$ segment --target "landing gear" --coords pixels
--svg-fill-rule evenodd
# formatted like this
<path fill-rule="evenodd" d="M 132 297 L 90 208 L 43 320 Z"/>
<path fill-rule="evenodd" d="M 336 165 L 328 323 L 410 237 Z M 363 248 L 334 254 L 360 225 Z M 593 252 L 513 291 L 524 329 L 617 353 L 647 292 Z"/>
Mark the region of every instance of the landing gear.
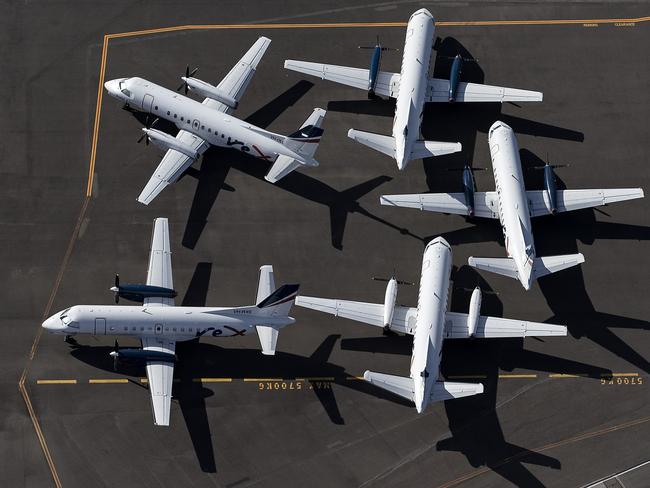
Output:
<path fill-rule="evenodd" d="M 74 338 L 70 335 L 65 335 L 64 342 L 68 344 L 74 345 L 78 345 L 78 344 L 75 338 Z"/>

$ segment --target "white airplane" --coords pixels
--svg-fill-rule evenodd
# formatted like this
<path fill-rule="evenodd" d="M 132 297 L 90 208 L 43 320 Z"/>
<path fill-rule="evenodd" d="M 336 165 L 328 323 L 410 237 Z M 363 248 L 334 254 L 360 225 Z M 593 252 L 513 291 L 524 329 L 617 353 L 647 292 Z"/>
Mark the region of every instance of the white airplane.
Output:
<path fill-rule="evenodd" d="M 482 258 L 470 257 L 468 261 L 472 267 L 493 272 L 519 280 L 525 289 L 529 290 L 534 279 L 577 265 L 585 261 L 582 253 L 544 257 L 536 257 L 530 218 L 545 215 L 599 206 L 644 197 L 642 188 L 561 190 L 556 189 L 555 179 L 550 165 L 545 165 L 545 189 L 530 191 L 525 189 L 517 141 L 512 129 L 503 122 L 497 121 L 491 126 L 488 137 L 496 190 L 491 192 L 475 192 L 473 180 L 468 168 L 464 171 L 464 193 L 442 193 L 399 195 L 384 195 L 380 197 L 381 204 L 438 212 L 499 219 L 504 235 L 508 258 Z"/>
<path fill-rule="evenodd" d="M 94 305 L 79 305 L 68 308 L 49 317 L 42 325 L 49 332 L 68 336 L 81 334 L 135 337 L 141 339 L 142 349 L 120 349 L 116 341 L 116 348 L 111 354 L 117 364 L 118 360 L 145 362 L 155 425 L 169 426 L 176 343 L 206 336 L 219 337 L 242 336 L 254 328 L 259 336 L 263 355 L 274 355 L 280 329 L 296 321 L 288 315 L 298 289 L 298 284 L 284 285 L 275 290 L 273 268 L 269 264 L 261 267 L 257 295 L 257 305 L 237 307 L 196 307 L 174 306 L 174 295 L 168 222 L 166 218 L 159 218 L 154 221 L 154 226 L 146 285 L 117 285 L 110 290 L 123 298 L 143 302 L 142 306 Z"/>
<path fill-rule="evenodd" d="M 350 129 L 347 136 L 358 142 L 394 158 L 400 170 L 405 168 L 410 160 L 455 153 L 462 150 L 460 143 L 421 140 L 421 125 L 425 102 L 475 102 L 542 101 L 543 95 L 539 92 L 470 83 L 460 82 L 462 59 L 459 55 L 454 59 L 449 79 L 429 78 L 429 68 L 435 34 L 434 18 L 428 10 L 421 9 L 412 14 L 408 22 L 400 73 L 379 71 L 379 53 L 374 53 L 370 70 L 341 66 L 291 60 L 285 60 L 285 68 L 335 82 L 369 91 L 371 97 L 377 94 L 397 99 L 392 132 L 392 137 Z"/>
<path fill-rule="evenodd" d="M 274 163 L 265 179 L 273 184 L 300 166 L 319 166 L 314 156 L 323 132 L 321 127 L 326 111 L 317 107 L 296 133 L 286 136 L 270 132 L 229 115 L 237 107 L 244 92 L 252 79 L 258 64 L 271 41 L 261 36 L 222 81 L 216 87 L 192 76 L 197 72 L 186 70 L 186 76 L 182 77 L 185 94 L 190 90 L 205 98 L 202 103 L 138 77 L 114 79 L 104 85 L 109 94 L 123 102 L 129 107 L 172 122 L 180 129 L 175 137 L 149 126 L 143 129 L 143 138 L 166 150 L 164 157 L 137 200 L 147 206 L 167 185 L 178 180 L 187 168 L 192 165 L 209 146 L 229 147 Z"/>
<path fill-rule="evenodd" d="M 442 381 L 438 379 L 443 339 L 492 338 L 546 336 L 567 336 L 566 326 L 490 317 L 480 315 L 481 293 L 477 286 L 470 299 L 469 314 L 446 312 L 452 262 L 452 251 L 445 238 L 439 237 L 429 242 L 424 251 L 417 308 L 396 306 L 393 291 L 387 292 L 385 303 L 380 304 L 300 296 L 296 297 L 296 305 L 380 327 L 385 327 L 385 317 L 391 317 L 387 329 L 414 336 L 412 357 L 409 377 L 404 377 L 368 371 L 364 372 L 364 379 L 374 385 L 414 402 L 418 413 L 422 412 L 429 403 L 483 393 L 483 384 Z"/>

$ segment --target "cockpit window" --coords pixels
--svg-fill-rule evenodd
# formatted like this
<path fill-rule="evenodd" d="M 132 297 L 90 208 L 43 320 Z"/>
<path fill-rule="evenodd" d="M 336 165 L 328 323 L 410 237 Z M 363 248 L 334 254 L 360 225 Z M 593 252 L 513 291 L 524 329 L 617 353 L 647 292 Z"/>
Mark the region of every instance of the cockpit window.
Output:
<path fill-rule="evenodd" d="M 123 81 L 119 82 L 119 87 L 120 91 L 128 97 L 131 98 L 132 96 L 132 95 L 131 91 L 126 88 L 125 83 L 126 82 Z"/>
<path fill-rule="evenodd" d="M 60 319 L 64 320 L 63 319 L 67 316 L 67 314 L 71 307 L 70 308 L 63 310 L 60 314 Z"/>

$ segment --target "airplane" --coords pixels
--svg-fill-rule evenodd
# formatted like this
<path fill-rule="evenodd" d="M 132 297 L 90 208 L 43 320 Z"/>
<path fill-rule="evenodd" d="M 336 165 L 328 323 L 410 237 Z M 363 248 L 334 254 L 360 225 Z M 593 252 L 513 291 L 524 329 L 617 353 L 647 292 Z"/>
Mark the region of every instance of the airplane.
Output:
<path fill-rule="evenodd" d="M 397 99 L 391 137 L 353 129 L 349 130 L 348 137 L 395 159 L 399 170 L 404 170 L 410 160 L 461 152 L 462 147 L 460 143 L 429 141 L 421 139 L 421 126 L 425 102 L 523 102 L 542 101 L 543 94 L 539 92 L 478 84 L 461 82 L 462 57 L 457 57 L 452 64 L 450 79 L 429 78 L 429 68 L 435 34 L 435 23 L 430 11 L 421 9 L 412 14 L 408 22 L 400 74 L 379 70 L 379 59 L 373 56 L 370 69 L 364 69 L 294 60 L 285 60 L 284 68 L 368 91 L 369 96 L 380 95 Z"/>
<path fill-rule="evenodd" d="M 480 315 L 481 292 L 478 286 L 472 293 L 468 314 L 447 311 L 452 263 L 452 249 L 444 238 L 438 237 L 428 243 L 424 251 L 417 308 L 396 306 L 393 291 L 389 282 L 384 303 L 370 303 L 303 296 L 296 297 L 296 305 L 413 336 L 413 349 L 409 377 L 404 377 L 369 371 L 364 372 L 364 379 L 370 383 L 413 402 L 418 413 L 422 413 L 429 403 L 483 393 L 483 385 L 479 383 L 449 382 L 439 379 L 442 344 L 444 339 L 567 336 L 566 326 L 492 317 Z M 390 317 L 390 323 L 385 324 L 386 317 Z"/>
<path fill-rule="evenodd" d="M 258 64 L 271 41 L 261 36 L 216 87 L 194 77 L 198 68 L 190 71 L 188 66 L 182 79 L 185 96 L 138 77 L 122 78 L 107 81 L 104 85 L 108 93 L 124 103 L 126 108 L 141 111 L 156 118 L 152 124 L 147 123 L 140 139 L 166 150 L 164 157 L 137 199 L 141 203 L 147 205 L 168 185 L 177 181 L 189 166 L 203 154 L 209 146 L 232 148 L 273 163 L 265 179 L 273 184 L 301 166 L 315 167 L 319 165 L 314 155 L 323 133 L 322 125 L 326 111 L 317 107 L 296 132 L 286 136 L 267 131 L 230 115 L 237 107 L 256 70 Z M 174 124 L 180 129 L 176 137 L 152 127 L 161 118 Z M 188 90 L 206 98 L 200 103 L 188 97 Z"/>
<path fill-rule="evenodd" d="M 133 306 L 115 305 L 76 305 L 54 314 L 43 322 L 42 327 L 51 333 L 69 336 L 84 334 L 90 335 L 123 336 L 139 338 L 143 347 L 139 349 L 122 349 L 115 341 L 115 350 L 110 353 L 116 364 L 120 360 L 135 360 L 145 363 L 152 405 L 154 424 L 160 426 L 169 426 L 176 343 L 204 337 L 243 336 L 254 328 L 258 334 L 263 355 L 274 355 L 280 329 L 295 322 L 288 314 L 300 285 L 287 284 L 275 289 L 273 266 L 267 265 L 261 266 L 257 293 L 257 304 L 251 306 L 229 307 L 200 307 L 174 306 L 175 291 L 173 285 L 168 219 L 156 218 L 154 224 L 146 285 L 117 285 L 110 290 L 126 299 L 140 301 L 142 305 Z"/>
<path fill-rule="evenodd" d="M 485 258 L 469 257 L 469 266 L 496 273 L 519 280 L 525 290 L 530 290 L 534 279 L 583 263 L 585 257 L 580 253 L 576 254 L 541 257 L 536 256 L 530 218 L 534 217 L 599 206 L 621 201 L 645 197 L 642 188 L 561 190 L 557 189 L 552 167 L 549 163 L 544 168 L 544 190 L 525 190 L 518 144 L 513 130 L 505 123 L 497 120 L 489 130 L 488 138 L 496 190 L 491 192 L 475 192 L 474 181 L 469 168 L 463 172 L 463 193 L 442 193 L 395 195 L 384 195 L 380 197 L 380 204 L 475 217 L 500 219 L 508 258 Z"/>

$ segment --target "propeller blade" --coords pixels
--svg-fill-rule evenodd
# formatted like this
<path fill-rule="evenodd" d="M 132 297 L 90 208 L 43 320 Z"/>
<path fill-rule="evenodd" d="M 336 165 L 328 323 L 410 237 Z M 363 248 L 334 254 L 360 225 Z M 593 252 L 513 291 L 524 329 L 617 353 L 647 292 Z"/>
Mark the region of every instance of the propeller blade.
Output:
<path fill-rule="evenodd" d="M 192 71 L 188 73 L 187 77 L 189 78 L 192 77 L 198 72 L 199 68 L 200 67 L 197 67 L 192 70 Z"/>
<path fill-rule="evenodd" d="M 114 284 L 115 282 L 115 287 L 119 288 L 120 281 L 119 280 L 119 275 L 117 272 L 115 275 L 115 279 Z"/>
<path fill-rule="evenodd" d="M 390 279 L 389 278 L 377 277 L 372 277 L 371 279 L 375 281 L 386 282 L 390 281 Z"/>
<path fill-rule="evenodd" d="M 398 280 L 397 279 L 397 283 L 401 285 L 404 285 L 415 286 L 415 283 L 409 282 Z"/>
<path fill-rule="evenodd" d="M 137 140 L 137 143 L 141 143 L 144 138 L 146 137 L 146 133 L 142 133 L 144 134 Z M 148 146 L 148 143 L 147 144 Z"/>

